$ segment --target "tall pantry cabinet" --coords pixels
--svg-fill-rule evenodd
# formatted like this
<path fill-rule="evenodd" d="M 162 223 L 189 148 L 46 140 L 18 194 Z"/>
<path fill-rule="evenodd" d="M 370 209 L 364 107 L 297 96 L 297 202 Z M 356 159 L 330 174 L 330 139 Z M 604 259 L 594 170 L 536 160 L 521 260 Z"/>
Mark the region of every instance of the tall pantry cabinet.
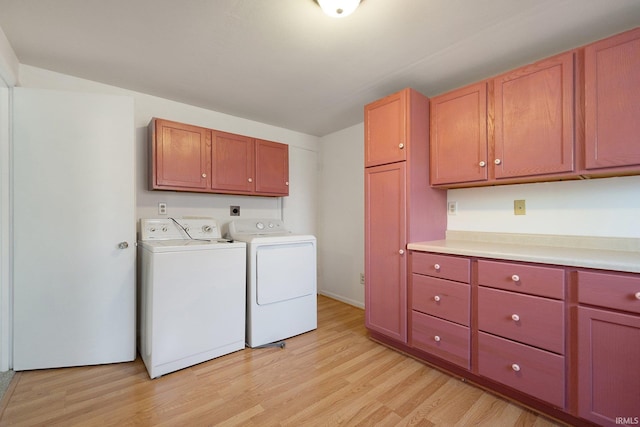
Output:
<path fill-rule="evenodd" d="M 417 91 L 407 88 L 365 106 L 365 301 L 366 325 L 371 331 L 403 343 L 408 343 L 407 310 L 407 242 L 444 239 L 446 226 L 446 192 L 429 187 L 429 100 Z"/>

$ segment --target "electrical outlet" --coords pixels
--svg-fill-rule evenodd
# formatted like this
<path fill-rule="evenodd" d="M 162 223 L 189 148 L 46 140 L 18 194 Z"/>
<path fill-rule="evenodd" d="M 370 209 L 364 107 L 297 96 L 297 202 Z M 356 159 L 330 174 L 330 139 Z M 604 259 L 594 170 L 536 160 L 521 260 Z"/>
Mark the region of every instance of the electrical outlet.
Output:
<path fill-rule="evenodd" d="M 526 215 L 526 209 L 525 200 L 514 200 L 514 215 Z"/>
<path fill-rule="evenodd" d="M 457 213 L 457 202 L 455 201 L 449 201 L 447 207 L 448 205 L 448 214 L 451 215 L 456 215 Z"/>
<path fill-rule="evenodd" d="M 230 216 L 240 216 L 240 206 L 230 206 Z"/>
<path fill-rule="evenodd" d="M 159 202 L 161 203 L 158 203 L 158 214 L 161 215 L 166 215 L 167 213 L 167 204 L 163 202 Z"/>
<path fill-rule="evenodd" d="M 365 277 L 364 273 L 360 273 L 360 284 L 364 285 L 365 283 Z"/>

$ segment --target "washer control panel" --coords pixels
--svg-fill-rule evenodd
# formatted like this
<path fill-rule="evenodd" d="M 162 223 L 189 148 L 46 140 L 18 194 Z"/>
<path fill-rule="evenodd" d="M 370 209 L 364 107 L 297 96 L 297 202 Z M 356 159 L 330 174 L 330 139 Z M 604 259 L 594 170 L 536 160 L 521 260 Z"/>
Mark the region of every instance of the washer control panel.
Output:
<path fill-rule="evenodd" d="M 216 219 L 210 218 L 178 218 L 174 219 L 168 218 L 160 219 L 140 219 L 140 240 L 176 240 L 199 239 L 219 239 L 221 235 Z"/>

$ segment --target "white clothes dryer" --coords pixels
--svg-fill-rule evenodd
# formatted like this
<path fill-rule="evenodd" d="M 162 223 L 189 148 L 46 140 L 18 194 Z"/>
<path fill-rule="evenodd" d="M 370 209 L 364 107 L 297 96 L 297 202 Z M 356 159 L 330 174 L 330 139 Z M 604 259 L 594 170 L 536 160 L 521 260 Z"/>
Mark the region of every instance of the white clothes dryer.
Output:
<path fill-rule="evenodd" d="M 317 328 L 317 283 L 316 238 L 312 235 L 296 235 L 286 230 L 283 221 L 270 219 L 236 220 L 229 223 L 229 237 L 235 241 L 247 242 L 247 312 L 246 335 L 247 345 L 253 348 L 275 343 L 281 340 L 313 330 Z"/>
<path fill-rule="evenodd" d="M 141 232 L 138 245 L 139 265 L 138 314 L 139 336 L 138 348 L 151 379 L 245 348 L 246 246 L 244 242 L 231 243 L 222 239 L 216 221 L 212 219 L 181 219 L 175 220 L 167 219 L 140 219 Z"/>

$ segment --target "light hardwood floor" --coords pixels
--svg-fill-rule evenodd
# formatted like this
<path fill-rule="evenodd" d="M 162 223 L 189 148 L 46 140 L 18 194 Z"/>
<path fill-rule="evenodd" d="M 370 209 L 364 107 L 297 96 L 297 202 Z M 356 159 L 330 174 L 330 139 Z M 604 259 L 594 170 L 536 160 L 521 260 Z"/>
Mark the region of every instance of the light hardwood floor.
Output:
<path fill-rule="evenodd" d="M 427 366 L 418 361 L 371 341 L 365 332 L 364 311 L 320 295 L 318 302 L 318 330 L 286 340 L 286 348 L 246 349 L 150 381 L 140 357 L 132 363 L 23 372 L 17 374 L 0 405 L 0 425 L 93 426 L 316 426 L 358 425 L 465 426 L 469 425 L 498 426 L 550 426 L 561 425 Z"/>

